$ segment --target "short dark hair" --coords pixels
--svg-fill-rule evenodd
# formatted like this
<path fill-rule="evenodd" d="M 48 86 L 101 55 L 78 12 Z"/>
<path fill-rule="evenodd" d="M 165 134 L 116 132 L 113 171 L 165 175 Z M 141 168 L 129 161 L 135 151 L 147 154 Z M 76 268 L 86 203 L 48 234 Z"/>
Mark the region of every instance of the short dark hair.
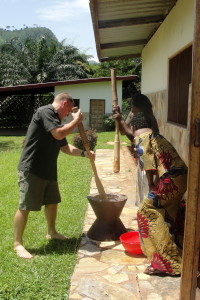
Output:
<path fill-rule="evenodd" d="M 68 93 L 61 93 L 57 95 L 54 100 L 55 102 L 59 102 L 58 103 L 67 100 L 65 101 L 73 102 L 73 100 L 72 96 Z"/>

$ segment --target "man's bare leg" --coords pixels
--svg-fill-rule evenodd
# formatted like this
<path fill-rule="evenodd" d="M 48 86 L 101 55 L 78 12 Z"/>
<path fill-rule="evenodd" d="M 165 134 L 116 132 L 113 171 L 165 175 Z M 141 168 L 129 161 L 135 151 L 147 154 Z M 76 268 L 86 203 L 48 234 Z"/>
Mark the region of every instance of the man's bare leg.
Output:
<path fill-rule="evenodd" d="M 68 238 L 63 235 L 59 234 L 56 230 L 55 226 L 57 214 L 57 204 L 50 204 L 45 206 L 45 214 L 47 222 L 48 229 L 46 237 L 48 239 L 56 239 L 65 240 Z"/>
<path fill-rule="evenodd" d="M 27 259 L 31 259 L 33 256 L 24 248 L 22 238 L 27 221 L 29 213 L 29 211 L 25 210 L 17 210 L 17 211 L 14 218 L 14 249 L 19 257 Z"/>

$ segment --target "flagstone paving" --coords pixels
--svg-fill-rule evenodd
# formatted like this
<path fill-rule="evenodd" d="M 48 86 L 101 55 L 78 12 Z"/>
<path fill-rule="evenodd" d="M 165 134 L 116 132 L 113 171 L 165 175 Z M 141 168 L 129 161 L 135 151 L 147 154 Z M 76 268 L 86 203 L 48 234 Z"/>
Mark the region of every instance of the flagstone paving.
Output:
<path fill-rule="evenodd" d="M 78 253 L 77 262 L 71 280 L 71 285 L 69 297 L 70 300 L 80 300 L 78 299 L 88 300 L 92 299 L 99 300 L 179 300 L 179 294 L 180 278 L 151 276 L 144 274 L 143 272 L 148 263 L 144 255 L 133 255 L 126 253 L 120 241 L 106 241 L 102 242 L 89 239 L 87 233 L 93 223 L 97 219 L 89 203 L 88 208 L 86 213 L 82 239 Z M 136 212 L 138 208 L 135 204 L 136 198 L 136 167 L 127 147 L 124 146 L 120 152 L 120 173 L 113 173 L 113 150 L 103 149 L 97 151 L 95 161 L 99 177 L 107 194 L 111 192 L 128 195 L 128 199 L 122 211 L 120 218 L 126 228 L 132 230 L 137 230 Z M 91 185 L 90 194 L 98 193 L 94 178 L 92 178 Z"/>

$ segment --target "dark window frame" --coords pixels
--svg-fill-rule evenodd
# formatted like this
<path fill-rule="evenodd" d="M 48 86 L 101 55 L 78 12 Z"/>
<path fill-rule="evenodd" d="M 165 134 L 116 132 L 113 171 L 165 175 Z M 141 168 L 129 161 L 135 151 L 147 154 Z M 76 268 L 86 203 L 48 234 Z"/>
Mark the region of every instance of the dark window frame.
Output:
<path fill-rule="evenodd" d="M 189 90 L 189 86 L 191 82 L 192 72 L 192 45 L 190 45 L 184 49 L 175 56 L 170 59 L 169 60 L 168 95 L 168 109 L 167 122 L 176 124 L 180 126 L 187 127 L 188 119 L 188 106 Z"/>
<path fill-rule="evenodd" d="M 80 99 L 74 99 L 73 97 L 74 105 L 74 106 L 80 108 Z"/>

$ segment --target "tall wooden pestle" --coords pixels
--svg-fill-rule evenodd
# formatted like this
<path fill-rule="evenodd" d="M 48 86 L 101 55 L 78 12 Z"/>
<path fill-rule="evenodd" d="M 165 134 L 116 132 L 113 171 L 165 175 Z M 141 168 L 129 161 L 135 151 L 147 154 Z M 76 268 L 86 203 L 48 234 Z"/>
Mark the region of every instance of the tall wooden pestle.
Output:
<path fill-rule="evenodd" d="M 78 125 L 78 129 L 84 146 L 86 150 L 89 157 L 90 161 L 93 171 L 95 178 L 96 185 L 99 193 L 100 198 L 105 201 L 107 200 L 107 197 L 103 186 L 102 183 L 99 178 L 96 167 L 94 160 L 90 157 L 90 148 L 88 140 L 83 126 L 82 122 Z M 76 111 L 77 108 L 73 108 L 73 111 Z"/>

